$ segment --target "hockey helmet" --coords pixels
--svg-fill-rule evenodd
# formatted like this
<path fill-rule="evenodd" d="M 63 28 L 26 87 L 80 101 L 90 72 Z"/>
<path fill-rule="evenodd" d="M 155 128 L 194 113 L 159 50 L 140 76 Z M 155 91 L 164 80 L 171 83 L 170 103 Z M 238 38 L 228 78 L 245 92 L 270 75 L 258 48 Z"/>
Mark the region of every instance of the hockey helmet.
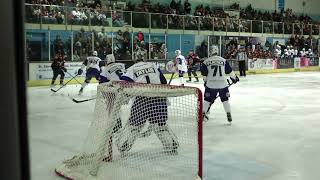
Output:
<path fill-rule="evenodd" d="M 107 64 L 114 63 L 115 62 L 115 58 L 113 54 L 108 54 L 106 57 L 106 62 Z"/>
<path fill-rule="evenodd" d="M 98 55 L 97 51 L 93 51 L 92 55 L 95 56 L 97 56 Z"/>
<path fill-rule="evenodd" d="M 210 56 L 217 55 L 219 54 L 219 50 L 218 46 L 214 45 L 213 44 L 210 48 L 209 56 L 210 54 Z"/>
<path fill-rule="evenodd" d="M 181 55 L 181 50 L 175 50 L 175 55 L 177 56 Z"/>

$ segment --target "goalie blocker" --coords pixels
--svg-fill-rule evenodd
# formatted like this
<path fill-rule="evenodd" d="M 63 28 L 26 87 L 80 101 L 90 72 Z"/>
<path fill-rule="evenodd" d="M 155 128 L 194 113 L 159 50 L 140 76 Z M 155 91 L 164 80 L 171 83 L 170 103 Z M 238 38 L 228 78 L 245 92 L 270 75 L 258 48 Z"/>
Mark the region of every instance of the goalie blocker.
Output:
<path fill-rule="evenodd" d="M 196 88 L 164 85 L 158 84 L 146 84 L 123 82 L 112 82 L 112 83 L 99 84 L 95 109 L 95 116 L 90 127 L 88 136 L 81 152 L 69 160 L 65 161 L 56 168 L 56 173 L 64 177 L 71 179 L 88 179 L 93 178 L 102 179 L 141 180 L 146 179 L 161 179 L 165 180 L 172 179 L 187 179 L 194 180 L 195 178 L 202 177 L 202 94 L 200 90 Z M 150 136 L 143 138 L 138 137 L 146 125 L 150 126 L 152 131 Z M 120 117 L 124 126 L 117 132 L 113 132 Z M 170 99 L 171 105 L 167 106 L 167 99 Z M 103 163 L 103 159 L 110 161 Z M 189 104 L 188 109 L 184 104 Z"/>

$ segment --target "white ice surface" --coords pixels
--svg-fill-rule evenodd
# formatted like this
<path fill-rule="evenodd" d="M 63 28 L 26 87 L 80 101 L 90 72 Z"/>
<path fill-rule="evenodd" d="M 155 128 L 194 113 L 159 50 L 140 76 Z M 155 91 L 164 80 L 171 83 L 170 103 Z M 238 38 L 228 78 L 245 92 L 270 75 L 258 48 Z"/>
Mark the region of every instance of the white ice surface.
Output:
<path fill-rule="evenodd" d="M 228 126 L 222 103 L 218 99 L 211 109 L 210 120 L 204 124 L 204 179 L 209 180 L 320 180 L 319 166 L 320 158 L 319 152 L 320 148 L 320 72 L 295 73 L 249 76 L 230 88 L 233 121 L 232 126 Z M 70 97 L 75 97 L 81 85 L 70 85 L 54 95 L 48 87 L 28 88 L 29 128 L 29 135 L 31 154 L 31 168 L 33 180 L 49 180 L 62 179 L 54 174 L 53 170 L 63 159 L 76 153 L 84 142 L 93 112 L 94 106 L 94 101 L 78 104 L 71 101 Z M 95 94 L 96 84 L 91 84 L 85 90 L 84 96 L 89 97 Z M 189 85 L 204 89 L 201 83 Z M 179 80 L 173 80 L 173 84 L 177 84 Z"/>

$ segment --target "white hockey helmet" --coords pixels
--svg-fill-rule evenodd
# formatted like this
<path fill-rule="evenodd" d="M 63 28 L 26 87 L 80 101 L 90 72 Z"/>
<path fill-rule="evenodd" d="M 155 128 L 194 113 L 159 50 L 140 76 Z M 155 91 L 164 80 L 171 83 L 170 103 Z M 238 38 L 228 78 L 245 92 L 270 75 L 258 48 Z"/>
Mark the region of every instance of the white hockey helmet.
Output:
<path fill-rule="evenodd" d="M 115 62 L 115 58 L 113 54 L 108 54 L 106 57 L 106 62 L 107 64 L 114 63 Z"/>
<path fill-rule="evenodd" d="M 219 50 L 218 46 L 214 45 L 213 44 L 210 48 L 209 56 L 218 55 L 219 54 Z"/>
<path fill-rule="evenodd" d="M 92 55 L 95 56 L 97 56 L 98 55 L 97 51 L 93 51 Z"/>
<path fill-rule="evenodd" d="M 310 52 L 313 50 L 309 49 L 307 50 Z"/>
<path fill-rule="evenodd" d="M 175 55 L 177 56 L 181 55 L 181 50 L 175 50 Z"/>

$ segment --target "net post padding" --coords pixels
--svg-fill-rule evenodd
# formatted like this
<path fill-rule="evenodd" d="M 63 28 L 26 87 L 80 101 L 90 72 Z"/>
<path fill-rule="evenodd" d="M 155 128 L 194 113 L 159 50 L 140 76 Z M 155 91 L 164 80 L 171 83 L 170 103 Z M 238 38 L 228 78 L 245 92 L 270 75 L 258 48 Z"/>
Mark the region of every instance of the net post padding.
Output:
<path fill-rule="evenodd" d="M 97 98 L 95 108 L 94 116 L 88 131 L 88 135 L 82 148 L 80 153 L 72 158 L 63 162 L 55 170 L 56 174 L 67 179 L 85 180 L 96 179 L 140 179 L 173 179 L 177 180 L 182 178 L 182 175 L 190 173 L 190 177 L 183 177 L 183 179 L 195 179 L 196 176 L 202 178 L 202 161 L 203 157 L 202 148 L 202 92 L 197 88 L 166 85 L 131 83 L 130 82 L 112 82 L 100 84 L 97 89 Z M 120 136 L 115 134 L 114 129 L 117 125 L 116 120 L 121 118 L 123 125 L 119 131 L 130 125 L 130 117 L 136 110 L 132 107 L 137 97 L 147 97 L 151 99 L 158 98 L 165 98 L 171 103 L 167 105 L 167 125 L 172 133 L 178 138 L 179 144 L 178 155 L 167 155 L 162 153 L 163 146 L 161 144 L 155 133 L 151 133 L 150 137 L 137 139 L 126 157 L 121 156 L 118 149 L 113 140 Z M 177 174 L 173 171 L 179 172 L 184 174 Z"/>

